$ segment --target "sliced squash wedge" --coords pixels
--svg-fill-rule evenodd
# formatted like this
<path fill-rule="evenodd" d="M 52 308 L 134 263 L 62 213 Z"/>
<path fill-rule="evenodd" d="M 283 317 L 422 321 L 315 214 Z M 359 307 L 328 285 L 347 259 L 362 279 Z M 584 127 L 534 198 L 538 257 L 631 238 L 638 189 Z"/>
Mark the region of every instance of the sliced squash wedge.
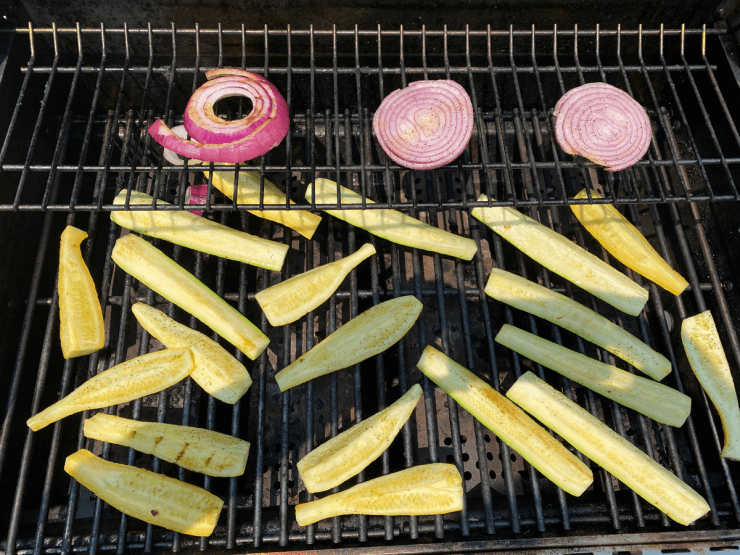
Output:
<path fill-rule="evenodd" d="M 59 298 L 61 347 L 64 358 L 69 359 L 90 354 L 103 348 L 105 343 L 105 330 L 102 310 L 92 278 L 80 252 L 80 244 L 88 236 L 86 232 L 72 226 L 67 226 L 61 236 L 58 288 Z"/>
<path fill-rule="evenodd" d="M 462 510 L 463 500 L 462 480 L 456 467 L 451 464 L 434 463 L 415 467 L 383 476 L 357 485 L 345 491 L 317 500 L 302 504 L 296 506 L 296 521 L 302 527 L 330 517 L 352 514 L 381 515 L 424 515 L 443 514 Z"/>
<path fill-rule="evenodd" d="M 164 350 L 137 357 L 112 367 L 98 374 L 46 409 L 28 419 L 27 424 L 32 430 L 36 431 L 67 416 L 87 410 L 102 408 L 132 401 L 141 397 L 159 392 L 187 377 L 194 368 L 193 358 L 188 348 Z"/>
<path fill-rule="evenodd" d="M 244 472 L 250 445 L 247 441 L 206 429 L 177 425 L 137 421 L 102 413 L 98 413 L 84 422 L 84 435 L 89 438 L 129 447 L 141 452 L 149 454 L 192 471 L 219 477 L 228 477 L 241 476 Z"/>
<path fill-rule="evenodd" d="M 634 225 L 629 222 L 615 207 L 609 204 L 580 204 L 571 206 L 574 215 L 585 228 L 609 253 L 626 266 L 676 295 L 680 295 L 688 286 L 688 282 L 663 259 Z M 585 188 L 573 198 L 578 199 L 588 198 Z M 595 191 L 591 191 L 592 198 L 604 198 Z"/>
<path fill-rule="evenodd" d="M 471 214 L 528 256 L 543 266 L 625 313 L 636 316 L 640 313 L 648 298 L 648 291 L 612 267 L 558 233 L 510 207 L 477 207 L 472 210 Z M 478 201 L 488 201 L 487 195 L 481 195 Z"/>
<path fill-rule="evenodd" d="M 243 315 L 170 258 L 146 241 L 135 235 L 130 234 L 117 240 L 112 252 L 112 258 L 117 265 L 151 289 L 197 318 L 253 360 L 257 358 L 268 345 L 269 339 Z"/>
<path fill-rule="evenodd" d="M 438 253 L 471 261 L 477 250 L 476 242 L 472 240 L 424 223 L 398 211 L 390 209 L 344 209 L 340 210 L 324 210 L 329 214 L 381 238 L 406 246 Z M 314 185 L 316 204 L 336 204 L 338 190 L 343 204 L 359 204 L 363 201 L 360 195 L 328 179 L 318 179 L 306 189 L 306 200 L 312 203 Z M 367 198 L 366 202 L 369 206 L 375 203 Z"/>
<path fill-rule="evenodd" d="M 648 502 L 680 524 L 688 525 L 707 513 L 711 509 L 704 499 L 676 476 L 581 407 L 550 386 L 531 372 L 527 372 L 517 380 L 507 393 L 508 397 L 567 441 L 587 457 L 607 470 Z"/>
<path fill-rule="evenodd" d="M 352 269 L 356 267 L 359 263 L 376 252 L 373 246 L 367 243 L 354 253 L 339 260 L 313 269 L 258 292 L 255 296 L 271 325 L 280 326 L 294 322 L 312 310 L 318 307 L 332 295 Z"/>
<path fill-rule="evenodd" d="M 388 448 L 415 408 L 422 394 L 421 388 L 417 383 L 397 401 L 383 410 L 343 432 L 315 449 L 298 462 L 297 467 L 299 473 L 310 493 L 325 491 L 341 484 L 364 469 Z"/>
<path fill-rule="evenodd" d="M 386 350 L 399 341 L 412 327 L 422 310 L 422 303 L 412 296 L 405 296 L 389 300 L 374 306 L 352 319 L 281 371 L 277 373 L 275 377 L 281 392 L 320 376 L 351 366 Z"/>
<path fill-rule="evenodd" d="M 260 238 L 199 216 L 188 211 L 158 210 L 135 210 L 131 211 L 111 211 L 111 219 L 120 226 L 142 234 L 161 239 L 192 249 L 259 267 L 277 271 L 282 268 L 289 246 L 285 244 Z M 130 205 L 152 205 L 152 196 L 139 192 L 131 192 Z M 122 190 L 115 198 L 113 204 L 124 205 L 128 191 Z M 157 201 L 162 205 L 170 204 L 163 201 Z"/>
<path fill-rule="evenodd" d="M 245 367 L 222 346 L 203 334 L 177 322 L 155 308 L 143 303 L 135 303 L 131 309 L 142 327 L 168 348 L 190 348 L 196 366 L 190 375 L 207 393 L 224 402 L 233 404 L 243 396 L 253 382 Z"/>
<path fill-rule="evenodd" d="M 452 397 L 460 405 L 549 479 L 562 489 L 575 496 L 579 496 L 593 483 L 593 475 L 589 468 L 543 428 L 492 387 L 465 368 L 431 346 L 427 345 L 416 367 Z"/>
<path fill-rule="evenodd" d="M 321 221 L 322 217 L 305 210 L 293 209 L 276 210 L 248 210 L 250 214 L 281 224 L 294 230 L 307 239 L 311 239 Z M 260 176 L 258 172 L 240 170 L 238 175 L 237 196 L 237 202 L 241 204 L 260 204 Z M 233 200 L 234 190 L 234 171 L 214 171 L 212 182 L 215 187 L 228 198 Z M 286 196 L 278 187 L 268 180 L 264 178 L 264 194 L 263 199 L 264 205 L 271 205 L 286 206 Z M 206 177 L 210 179 L 210 171 L 204 170 Z M 292 200 L 290 204 L 295 204 Z"/>
<path fill-rule="evenodd" d="M 714 321 L 710 311 L 706 311 L 698 315 L 683 320 L 681 330 L 681 338 L 691 367 L 698 380 L 711 399 L 721 419 L 725 438 L 721 456 L 733 460 L 740 460 L 740 408 L 735 387 L 728 362 Z"/>
<path fill-rule="evenodd" d="M 691 410 L 691 398 L 669 387 L 651 380 L 637 376 L 608 364 L 598 361 L 510 325 L 505 324 L 494 340 L 499 343 L 515 351 L 620 404 L 635 410 L 658 422 L 678 427 L 683 425 Z"/>
<path fill-rule="evenodd" d="M 67 457 L 64 468 L 67 473 L 104 501 L 127 515 L 176 532 L 197 536 L 210 536 L 215 528 L 224 502 L 218 497 L 201 488 L 143 469 L 107 461 L 97 457 L 87 450 L 83 449 Z"/>
<path fill-rule="evenodd" d="M 590 309 L 564 295 L 509 272 L 494 268 L 491 272 L 484 292 L 495 299 L 549 321 L 568 330 L 605 349 L 655 380 L 660 380 L 670 373 L 671 365 L 668 359 L 617 325 Z"/>

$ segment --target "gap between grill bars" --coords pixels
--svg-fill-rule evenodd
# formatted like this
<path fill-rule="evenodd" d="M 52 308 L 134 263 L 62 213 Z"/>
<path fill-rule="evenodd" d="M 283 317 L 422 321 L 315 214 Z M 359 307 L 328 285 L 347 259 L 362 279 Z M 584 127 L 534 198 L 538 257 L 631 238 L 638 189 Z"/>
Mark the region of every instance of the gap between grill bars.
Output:
<path fill-rule="evenodd" d="M 465 551 L 500 549 L 504 541 L 519 537 L 523 548 L 547 548 L 549 535 L 604 535 L 614 546 L 624 541 L 616 532 L 640 533 L 631 543 L 703 540 L 721 542 L 736 538 L 740 510 L 733 467 L 718 457 L 721 438 L 707 401 L 690 376 L 676 341 L 676 322 L 711 306 L 732 364 L 740 363 L 740 349 L 729 307 L 734 294 L 720 260 L 727 256 L 713 234 L 714 220 L 702 219 L 706 202 L 737 200 L 735 185 L 740 142 L 725 95 L 736 94 L 716 80 L 723 61 L 708 57 L 705 45 L 717 32 L 697 30 L 408 31 L 196 30 L 28 29 L 30 56 L 0 155 L 2 174 L 14 184 L 14 200 L 0 209 L 45 212 L 19 345 L 10 373 L 0 445 L 0 477 L 10 485 L 5 554 L 253 548 L 269 543 L 292 549 L 308 546 L 406 544 L 411 551 L 472 538 Z M 396 246 L 325 215 L 317 236 L 309 241 L 244 212 L 264 205 L 237 206 L 210 191 L 207 208 L 215 220 L 292 245 L 283 272 L 270 272 L 155 242 L 236 306 L 271 337 L 270 349 L 248 367 L 255 384 L 233 408 L 207 397 L 190 379 L 161 394 L 109 411 L 136 418 L 196 425 L 238 435 L 253 442 L 246 475 L 237 479 L 206 479 L 133 452 L 86 440 L 80 432 L 84 415 L 73 416 L 35 435 L 23 428 L 25 418 L 96 373 L 123 360 L 161 347 L 129 317 L 136 299 L 158 306 L 195 328 L 199 323 L 116 269 L 109 256 L 121 229 L 109 222 L 110 199 L 121 190 L 143 190 L 182 208 L 186 185 L 205 179 L 193 167 L 180 171 L 165 165 L 145 130 L 154 117 L 165 113 L 172 123 L 207 68 L 230 64 L 255 70 L 278 82 L 294 114 L 286 143 L 250 166 L 297 201 L 317 175 L 333 179 L 380 203 L 475 240 L 479 251 L 470 263 Z M 504 390 L 527 368 L 540 374 L 691 484 L 708 500 L 713 511 L 687 534 L 604 472 L 595 472 L 595 485 L 579 500 L 562 493 L 414 369 L 426 344 L 433 344 Z M 482 289 L 492 266 L 509 269 L 586 303 L 667 355 L 674 368 L 666 383 L 693 394 L 695 411 L 681 430 L 659 425 L 568 382 L 493 344 L 499 325 L 509 322 L 612 364 L 625 365 L 558 328 L 486 299 Z M 481 191 L 517 207 L 624 270 L 573 223 L 568 200 L 584 185 L 601 186 L 608 202 L 625 204 L 625 212 L 692 286 L 678 299 L 626 272 L 651 290 L 649 306 L 638 319 L 621 315 L 542 269 L 468 216 Z M 467 505 L 462 513 L 439 517 L 402 518 L 346 517 L 299 529 L 291 506 L 308 499 L 294 465 L 312 447 L 393 402 L 414 383 L 422 383 L 425 398 L 390 451 L 351 483 L 424 462 L 454 462 L 464 478 Z M 430 172 L 407 172 L 389 163 L 372 138 L 371 116 L 379 98 L 416 78 L 456 77 L 470 91 L 477 117 L 474 139 L 457 164 Z M 131 521 L 94 498 L 61 470 L 64 456 L 85 445 L 103 457 L 164 472 L 217 492 L 227 504 L 214 537 L 197 540 Z M 591 80 L 612 81 L 640 99 L 650 113 L 655 137 L 647 158 L 630 170 L 612 175 L 563 155 L 553 137 L 550 109 L 567 88 Z M 412 293 L 425 303 L 419 322 L 405 338 L 381 357 L 280 394 L 273 374 L 356 314 L 386 299 Z M 83 226 L 90 234 L 84 253 L 99 289 L 106 317 L 108 348 L 78 361 L 59 360 L 55 253 L 62 224 Z M 272 329 L 254 302 L 254 294 L 266 286 L 355 251 L 365 240 L 373 243 L 379 253 L 352 275 L 330 301 L 292 326 Z M 44 101 L 31 130 L 16 130 L 36 96 Z M 70 66 L 60 44 L 65 36 L 78 44 Z M 52 37 L 51 65 L 46 64 L 39 35 Z M 133 39 L 143 37 L 145 65 L 137 65 Z M 97 66 L 89 66 L 89 39 L 98 39 Z M 170 50 L 155 54 L 156 39 L 169 40 Z M 605 52 L 603 41 L 612 41 L 617 50 Z M 694 38 L 701 49 L 683 49 Z M 642 48 L 651 39 L 659 48 Z"/>

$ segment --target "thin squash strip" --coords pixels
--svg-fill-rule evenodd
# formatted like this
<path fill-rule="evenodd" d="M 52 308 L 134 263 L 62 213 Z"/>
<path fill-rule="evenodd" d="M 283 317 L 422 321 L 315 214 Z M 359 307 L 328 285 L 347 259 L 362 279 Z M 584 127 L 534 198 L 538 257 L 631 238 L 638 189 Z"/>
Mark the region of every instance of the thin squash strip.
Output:
<path fill-rule="evenodd" d="M 704 499 L 672 473 L 585 410 L 529 371 L 517 380 L 507 393 L 508 397 L 572 445 L 580 452 L 612 474 L 648 502 L 682 525 L 688 525 L 707 513 L 711 509 Z"/>
<path fill-rule="evenodd" d="M 648 298 L 648 291 L 612 267 L 558 233 L 512 208 L 506 207 L 476 207 L 471 212 L 474 217 L 478 219 L 525 254 L 543 266 L 625 313 L 636 316 L 640 313 Z M 478 201 L 488 201 L 487 195 L 481 195 Z"/>
<path fill-rule="evenodd" d="M 671 267 L 655 250 L 637 228 L 633 225 L 611 204 L 579 204 L 570 206 L 574 214 L 585 228 L 609 253 L 626 266 L 676 295 L 680 295 L 689 285 L 687 281 Z M 578 199 L 588 198 L 585 188 L 573 198 Z M 604 198 L 595 191 L 591 191 L 592 198 Z"/>
<path fill-rule="evenodd" d="M 589 468 L 543 428 L 492 387 L 471 372 L 431 346 L 427 345 L 416 367 L 445 391 L 466 410 L 549 479 L 562 489 L 575 496 L 580 496 L 593 481 L 593 475 Z"/>
<path fill-rule="evenodd" d="M 123 227 L 139 233 L 171 242 L 189 248 L 224 258 L 271 270 L 278 271 L 282 268 L 289 246 L 245 233 L 186 211 L 160 210 L 133 210 L 131 211 L 111 211 L 111 220 Z M 152 205 L 152 196 L 139 192 L 131 192 L 130 205 Z M 125 205 L 127 190 L 122 190 L 114 199 L 114 205 Z M 168 205 L 169 203 L 158 201 L 158 205 Z"/>

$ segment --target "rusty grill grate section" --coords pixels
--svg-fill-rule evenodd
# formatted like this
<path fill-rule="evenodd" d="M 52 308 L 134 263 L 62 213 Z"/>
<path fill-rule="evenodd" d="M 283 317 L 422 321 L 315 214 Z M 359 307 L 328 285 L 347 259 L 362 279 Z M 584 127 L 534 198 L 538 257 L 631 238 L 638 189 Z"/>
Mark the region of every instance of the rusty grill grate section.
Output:
<path fill-rule="evenodd" d="M 282 548 L 376 546 L 382 551 L 558 549 L 592 545 L 582 538 L 600 536 L 601 546 L 710 541 L 722 545 L 737 539 L 740 516 L 736 470 L 718 456 L 722 438 L 706 398 L 688 369 L 676 331 L 682 318 L 712 308 L 733 366 L 740 362 L 740 348 L 734 326 L 732 275 L 720 259 L 733 253 L 715 241 L 707 209 L 738 199 L 739 137 L 727 99 L 738 92 L 724 84 L 719 32 L 707 30 L 380 30 L 173 29 L 18 29 L 14 49 L 29 57 L 26 67 L 9 68 L 1 84 L 6 98 L 15 98 L 0 156 L 6 211 L 42 212 L 38 246 L 17 353 L 1 379 L 8 392 L 0 437 L 0 495 L 8 533 L 0 543 L 6 554 L 87 552 Z M 234 407 L 215 402 L 188 379 L 170 390 L 107 411 L 133 418 L 206 427 L 245 438 L 252 444 L 246 475 L 230 479 L 205 478 L 127 449 L 87 440 L 80 433 L 85 414 L 68 418 L 33 435 L 24 420 L 96 373 L 133 356 L 162 348 L 131 318 L 131 303 L 144 301 L 205 332 L 202 325 L 116 268 L 109 255 L 122 230 L 108 219 L 112 199 L 121 189 L 145 191 L 182 209 L 187 185 L 208 182 L 198 168 L 169 166 L 145 130 L 156 116 L 176 125 L 186 100 L 211 67 L 238 66 L 268 75 L 291 105 L 292 124 L 286 141 L 264 157 L 243 165 L 279 185 L 297 204 L 316 176 L 332 178 L 369 198 L 476 241 L 479 252 L 470 264 L 388 243 L 324 214 L 324 221 L 311 241 L 247 213 L 264 205 L 238 205 L 209 190 L 206 217 L 292 246 L 283 272 L 269 272 L 156 241 L 162 249 L 232 303 L 271 338 L 267 352 L 248 366 L 255 384 Z M 697 489 L 710 502 L 711 514 L 686 530 L 646 504 L 613 477 L 595 468 L 595 484 L 580 498 L 566 496 L 414 369 L 415 364 L 426 344 L 433 344 L 504 391 L 527 368 L 537 372 Z M 567 332 L 486 298 L 482 288 L 492 266 L 508 269 L 573 297 L 623 326 L 672 360 L 673 372 L 664 382 L 694 397 L 693 414 L 681 429 L 660 425 L 606 400 L 493 343 L 501 323 L 511 323 L 617 366 L 630 368 Z M 465 479 L 466 501 L 463 512 L 441 517 L 344 517 L 301 528 L 294 521 L 293 505 L 310 499 L 295 469 L 296 462 L 318 444 L 394 401 L 415 383 L 421 383 L 425 397 L 391 449 L 351 483 L 426 462 L 454 462 Z M 391 164 L 372 137 L 371 114 L 385 95 L 415 79 L 452 78 L 469 90 L 477 117 L 472 141 L 457 163 L 431 172 L 409 171 Z M 213 537 L 199 541 L 132 520 L 101 502 L 62 471 L 64 457 L 83 446 L 108 459 L 147 467 L 210 489 L 227 502 Z M 520 209 L 597 254 L 650 289 L 650 303 L 637 319 L 617 312 L 538 266 L 468 216 L 480 192 Z M 575 85 L 600 80 L 622 87 L 646 107 L 655 133 L 648 156 L 631 169 L 614 174 L 564 155 L 553 138 L 551 110 L 560 95 Z M 423 300 L 424 310 L 416 326 L 399 344 L 378 357 L 280 394 L 273 375 L 356 314 L 386 299 L 408 294 Z M 584 185 L 594 186 L 623 211 L 692 285 L 681 297 L 673 297 L 625 269 L 575 225 L 568 200 Z M 98 286 L 106 321 L 107 348 L 83 359 L 63 361 L 58 343 L 58 299 L 55 283 L 57 241 L 64 224 L 74 224 L 90 233 L 83 252 Z M 253 295 L 267 286 L 350 253 L 369 240 L 379 253 L 353 273 L 328 303 L 290 326 L 270 328 Z M 218 106 L 224 117 L 238 117 L 250 107 L 235 102 Z"/>

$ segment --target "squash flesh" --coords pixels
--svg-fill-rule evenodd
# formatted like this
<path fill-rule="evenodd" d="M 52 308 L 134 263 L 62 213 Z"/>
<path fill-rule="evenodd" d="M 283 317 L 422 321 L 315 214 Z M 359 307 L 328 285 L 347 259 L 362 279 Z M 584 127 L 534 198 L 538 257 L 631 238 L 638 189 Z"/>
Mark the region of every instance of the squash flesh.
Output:
<path fill-rule="evenodd" d="M 331 296 L 351 270 L 355 268 L 361 261 L 376 253 L 375 248 L 368 242 L 353 254 L 330 263 L 313 269 L 258 292 L 255 297 L 271 325 L 280 326 L 292 323 L 319 306 Z"/>
<path fill-rule="evenodd" d="M 679 295 L 689 286 L 688 282 L 669 265 L 655 250 L 637 228 L 633 225 L 611 204 L 570 205 L 574 215 L 586 229 L 609 253 L 626 266 L 674 294 Z M 577 199 L 588 198 L 585 188 L 573 198 Z M 604 198 L 595 191 L 591 191 L 592 198 Z"/>
<path fill-rule="evenodd" d="M 507 207 L 477 207 L 472 210 L 471 214 L 528 256 L 543 266 L 625 313 L 635 316 L 639 315 L 648 298 L 648 291 L 592 254 L 572 242 L 562 235 L 526 216 L 515 209 Z M 488 201 L 487 195 L 481 195 L 478 201 Z"/>
<path fill-rule="evenodd" d="M 189 248 L 224 258 L 271 270 L 278 271 L 282 268 L 289 246 L 285 244 L 260 238 L 228 227 L 187 211 L 159 210 L 111 211 L 111 219 L 120 226 L 142 234 L 168 241 Z M 130 205 L 151 205 L 153 197 L 140 192 L 131 192 Z M 126 203 L 127 190 L 122 190 L 115 198 L 113 203 L 118 206 Z M 158 201 L 158 205 L 168 205 L 169 203 Z"/>
<path fill-rule="evenodd" d="M 568 330 L 605 349 L 655 380 L 660 380 L 671 372 L 671 365 L 668 359 L 613 322 L 568 297 L 512 273 L 493 267 L 484 292 L 495 299 L 549 321 Z"/>
<path fill-rule="evenodd" d="M 241 398 L 253 382 L 246 368 L 220 345 L 203 334 L 177 322 L 155 308 L 143 303 L 134 303 L 132 311 L 143 328 L 168 348 L 190 348 L 196 366 L 190 376 L 209 394 L 226 403 L 233 404 Z"/>
<path fill-rule="evenodd" d="M 427 346 L 416 367 L 451 396 L 460 405 L 560 488 L 576 496 L 580 496 L 593 481 L 593 475 L 589 468 L 543 428 L 509 400 L 471 372 L 431 346 Z"/>
<path fill-rule="evenodd" d="M 248 442 L 231 436 L 205 429 L 170 424 L 145 422 L 99 413 L 84 422 L 84 435 L 89 438 L 129 447 L 141 452 L 149 454 L 192 471 L 218 477 L 228 477 L 241 476 L 244 472 L 250 446 Z"/>
<path fill-rule="evenodd" d="M 84 383 L 65 397 L 29 419 L 26 423 L 33 431 L 37 431 L 47 425 L 70 415 L 87 410 L 102 408 L 132 401 L 141 397 L 159 392 L 173 385 L 188 376 L 194 368 L 193 358 L 189 349 L 170 349 L 147 354 L 121 363 L 98 374 Z"/>
<path fill-rule="evenodd" d="M 305 210 L 293 209 L 285 210 L 248 210 L 248 212 L 261 218 L 281 224 L 294 230 L 307 239 L 311 239 L 322 219 L 320 216 Z M 258 172 L 240 170 L 238 175 L 237 194 L 237 204 L 260 204 L 260 176 Z M 233 200 L 234 190 L 234 172 L 226 171 L 214 171 L 212 182 L 215 187 L 228 198 Z M 264 192 L 263 199 L 264 205 L 271 205 L 286 206 L 286 196 L 278 187 L 268 180 L 264 178 Z M 203 170 L 206 177 L 210 179 L 211 171 Z M 290 205 L 296 204 L 291 200 Z"/>
<path fill-rule="evenodd" d="M 562 437 L 580 452 L 612 474 L 652 505 L 680 524 L 688 525 L 708 512 L 710 508 L 702 497 L 669 471 L 585 410 L 530 372 L 526 372 L 507 392 L 508 397 Z"/>
<path fill-rule="evenodd" d="M 691 410 L 691 398 L 669 387 L 648 379 L 637 376 L 605 363 L 596 360 L 505 323 L 495 340 L 499 343 L 618 403 L 633 409 L 658 422 L 678 427 L 683 425 Z"/>
<path fill-rule="evenodd" d="M 244 316 L 196 278 L 159 250 L 140 237 L 130 234 L 116 241 L 111 257 L 118 266 L 151 289 L 197 318 L 253 360 L 257 358 L 267 347 L 269 339 Z"/>
<path fill-rule="evenodd" d="M 406 246 L 434 252 L 467 260 L 471 260 L 477 251 L 476 242 L 469 238 L 465 238 L 430 225 L 392 209 L 351 209 L 333 210 L 324 210 L 329 214 L 381 238 Z M 314 185 L 316 204 L 337 204 L 337 190 L 339 190 L 342 204 L 359 204 L 363 201 L 360 195 L 327 179 L 316 179 L 314 183 L 309 185 L 306 191 L 306 200 L 312 203 Z M 367 198 L 366 202 L 369 206 L 375 203 Z"/>
<path fill-rule="evenodd" d="M 412 327 L 422 310 L 422 303 L 412 296 L 405 296 L 389 300 L 372 307 L 346 323 L 304 355 L 276 374 L 276 380 L 282 392 L 290 388 L 320 376 L 351 366 L 386 350 L 399 341 Z"/>
<path fill-rule="evenodd" d="M 721 420 L 725 438 L 721 456 L 733 460 L 740 460 L 740 408 L 735 387 L 728 362 L 711 312 L 707 310 L 700 314 L 686 319 L 682 322 L 681 337 L 690 365 L 699 382 L 709 396 L 716 408 Z"/>
<path fill-rule="evenodd" d="M 105 343 L 105 329 L 102 311 L 94 283 L 80 251 L 80 244 L 88 235 L 83 231 L 72 226 L 67 226 L 61 236 L 58 286 L 60 317 L 60 332 L 62 352 L 65 359 L 75 358 L 93 353 L 103 348 Z"/>
<path fill-rule="evenodd" d="M 223 504 L 221 499 L 203 489 L 147 470 L 111 462 L 98 458 L 87 450 L 83 449 L 67 457 L 64 468 L 67 473 L 107 503 L 126 514 L 152 524 L 161 526 L 173 531 L 196 536 L 210 536 L 216 526 Z"/>
<path fill-rule="evenodd" d="M 456 467 L 450 464 L 435 463 L 410 468 L 371 480 L 357 485 L 345 491 L 317 500 L 296 506 L 296 521 L 302 527 L 330 517 L 352 514 L 381 515 L 419 515 L 442 514 L 462 510 L 463 500 L 462 479 Z"/>
<path fill-rule="evenodd" d="M 325 491 L 341 484 L 364 469 L 389 447 L 415 408 L 422 394 L 421 388 L 417 383 L 396 402 L 383 410 L 343 432 L 309 453 L 298 462 L 297 469 L 307 488 L 310 493 Z"/>

